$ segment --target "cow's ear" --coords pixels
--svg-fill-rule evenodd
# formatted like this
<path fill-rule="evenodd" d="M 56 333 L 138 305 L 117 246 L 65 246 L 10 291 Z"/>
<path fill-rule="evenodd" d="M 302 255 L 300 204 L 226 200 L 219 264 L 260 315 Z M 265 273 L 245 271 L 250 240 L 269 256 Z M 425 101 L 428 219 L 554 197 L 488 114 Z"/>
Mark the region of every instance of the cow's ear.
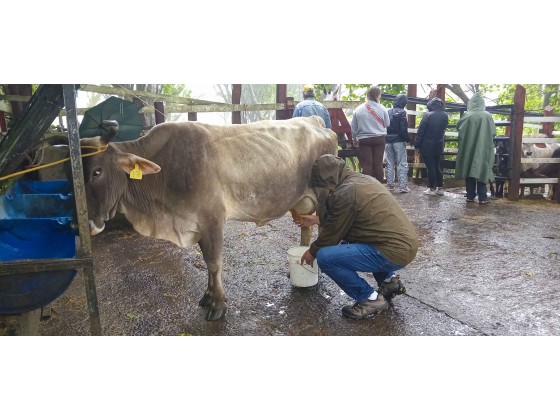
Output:
<path fill-rule="evenodd" d="M 152 174 L 160 172 L 161 167 L 153 162 L 136 155 L 128 153 L 120 153 L 117 159 L 117 162 L 120 168 L 124 170 L 126 173 L 130 173 L 135 167 L 137 164 L 139 168 L 144 175 Z"/>

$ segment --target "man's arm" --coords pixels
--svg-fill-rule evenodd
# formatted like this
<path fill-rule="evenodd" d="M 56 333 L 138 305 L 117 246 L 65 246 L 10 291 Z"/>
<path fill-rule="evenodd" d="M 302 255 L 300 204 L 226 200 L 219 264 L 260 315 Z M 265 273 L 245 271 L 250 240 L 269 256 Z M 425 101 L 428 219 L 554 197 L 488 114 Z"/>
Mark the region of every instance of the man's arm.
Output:
<path fill-rule="evenodd" d="M 328 246 L 337 245 L 345 236 L 352 226 L 356 215 L 356 210 L 353 199 L 340 199 L 335 202 L 330 202 L 328 212 L 326 216 L 326 222 L 322 224 L 317 239 L 310 245 L 310 254 L 315 257 L 320 248 Z M 346 196 L 353 196 L 355 191 L 351 191 Z"/>

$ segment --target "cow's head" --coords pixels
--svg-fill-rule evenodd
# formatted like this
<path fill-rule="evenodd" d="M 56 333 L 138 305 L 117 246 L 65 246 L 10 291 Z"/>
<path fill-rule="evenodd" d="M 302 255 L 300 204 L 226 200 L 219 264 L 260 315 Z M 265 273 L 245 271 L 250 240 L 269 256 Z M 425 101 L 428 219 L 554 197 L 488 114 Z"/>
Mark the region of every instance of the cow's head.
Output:
<path fill-rule="evenodd" d="M 128 175 L 137 165 L 144 175 L 157 173 L 161 170 L 160 166 L 148 160 L 134 154 L 122 152 L 116 147 L 108 142 L 115 137 L 117 130 L 113 125 L 105 135 L 81 140 L 82 155 L 94 152 L 93 156 L 83 157 L 83 168 L 87 206 L 90 227 L 92 236 L 102 232 L 105 226 L 105 222 L 115 216 L 121 198 L 127 189 L 129 182 L 142 182 L 129 179 Z"/>

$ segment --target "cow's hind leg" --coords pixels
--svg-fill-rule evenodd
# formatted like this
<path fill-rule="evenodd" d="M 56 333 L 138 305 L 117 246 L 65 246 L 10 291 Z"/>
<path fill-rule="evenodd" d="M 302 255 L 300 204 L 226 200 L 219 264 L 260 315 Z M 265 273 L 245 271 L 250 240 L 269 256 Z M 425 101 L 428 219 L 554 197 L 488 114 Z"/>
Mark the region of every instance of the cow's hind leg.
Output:
<path fill-rule="evenodd" d="M 206 320 L 213 321 L 223 318 L 226 312 L 225 295 L 221 279 L 222 267 L 223 233 L 223 227 L 224 223 L 219 221 L 212 221 L 212 227 L 209 232 L 203 235 L 199 243 L 208 271 L 208 287 L 202 298 L 198 304 L 207 308 Z"/>

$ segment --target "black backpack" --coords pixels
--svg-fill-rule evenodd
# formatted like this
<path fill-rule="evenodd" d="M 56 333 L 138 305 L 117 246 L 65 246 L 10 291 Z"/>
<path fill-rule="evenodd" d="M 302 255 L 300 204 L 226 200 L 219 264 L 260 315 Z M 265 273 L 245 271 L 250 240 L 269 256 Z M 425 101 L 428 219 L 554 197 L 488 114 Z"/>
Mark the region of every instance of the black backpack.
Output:
<path fill-rule="evenodd" d="M 395 141 L 400 137 L 400 124 L 401 124 L 400 120 L 403 114 L 407 115 L 406 114 L 406 110 L 399 108 L 392 108 L 388 111 L 390 119 L 390 124 L 387 131 L 387 134 L 390 140 Z M 410 139 L 407 134 L 406 138 L 406 142 L 409 143 Z"/>

